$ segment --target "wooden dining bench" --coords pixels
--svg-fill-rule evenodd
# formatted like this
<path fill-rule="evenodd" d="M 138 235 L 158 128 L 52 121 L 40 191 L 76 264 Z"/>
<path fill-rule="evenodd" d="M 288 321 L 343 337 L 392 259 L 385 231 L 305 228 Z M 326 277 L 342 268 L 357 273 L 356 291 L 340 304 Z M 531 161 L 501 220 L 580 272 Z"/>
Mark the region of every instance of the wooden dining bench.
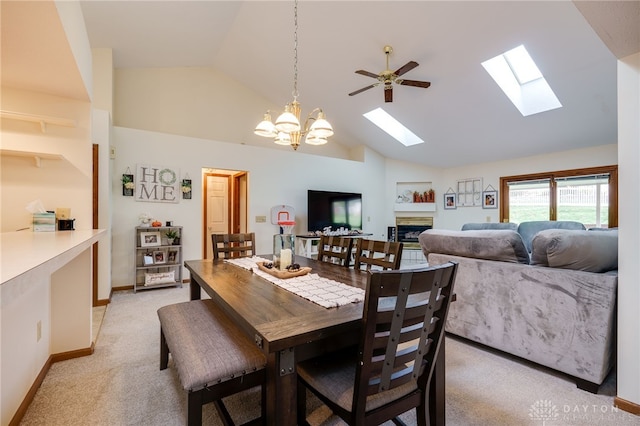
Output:
<path fill-rule="evenodd" d="M 161 326 L 160 347 L 160 370 L 167 369 L 170 353 L 182 386 L 188 393 L 187 422 L 189 426 L 202 424 L 202 406 L 213 401 L 224 425 L 234 424 L 228 411 L 222 402 L 222 398 L 261 385 L 261 417 L 258 421 L 265 419 L 265 394 L 264 390 L 266 357 L 241 329 L 209 299 L 174 304 L 162 307 L 157 311 Z"/>

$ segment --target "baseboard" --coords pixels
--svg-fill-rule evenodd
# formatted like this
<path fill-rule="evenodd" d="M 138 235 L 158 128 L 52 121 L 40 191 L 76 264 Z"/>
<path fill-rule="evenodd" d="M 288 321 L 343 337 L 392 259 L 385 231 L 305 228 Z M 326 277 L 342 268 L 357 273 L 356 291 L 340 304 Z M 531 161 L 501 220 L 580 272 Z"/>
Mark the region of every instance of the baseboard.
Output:
<path fill-rule="evenodd" d="M 640 404 L 638 404 L 628 401 L 625 400 L 616 396 L 614 399 L 614 405 L 622 410 L 636 415 L 640 415 Z"/>
<path fill-rule="evenodd" d="M 29 406 L 32 402 L 39 388 L 43 382 L 53 363 L 70 359 L 76 358 L 93 354 L 94 350 L 94 342 L 89 348 L 55 354 L 50 355 L 28 391 L 13 417 L 9 423 L 9 426 L 18 426 L 22 420 Z"/>
<path fill-rule="evenodd" d="M 67 360 L 81 357 L 88 356 L 94 353 L 95 343 L 92 343 L 90 347 L 56 354 L 51 355 L 51 359 L 53 363 Z"/>
<path fill-rule="evenodd" d="M 112 288 L 112 292 L 121 291 L 133 290 L 134 286 L 132 285 L 129 286 L 113 287 Z"/>

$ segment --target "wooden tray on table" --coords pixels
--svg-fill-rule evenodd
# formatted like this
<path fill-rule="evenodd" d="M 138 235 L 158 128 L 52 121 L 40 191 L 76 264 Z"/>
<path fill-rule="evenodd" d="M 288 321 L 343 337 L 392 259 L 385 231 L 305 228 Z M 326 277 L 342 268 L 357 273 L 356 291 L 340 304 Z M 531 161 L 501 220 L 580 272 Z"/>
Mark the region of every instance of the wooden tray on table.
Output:
<path fill-rule="evenodd" d="M 302 276 L 307 274 L 313 269 L 309 267 L 301 267 L 299 270 L 291 272 L 286 270 L 282 271 L 278 269 L 274 268 L 268 268 L 264 266 L 264 262 L 257 262 L 259 269 L 271 275 L 281 279 L 285 279 L 300 276 Z"/>

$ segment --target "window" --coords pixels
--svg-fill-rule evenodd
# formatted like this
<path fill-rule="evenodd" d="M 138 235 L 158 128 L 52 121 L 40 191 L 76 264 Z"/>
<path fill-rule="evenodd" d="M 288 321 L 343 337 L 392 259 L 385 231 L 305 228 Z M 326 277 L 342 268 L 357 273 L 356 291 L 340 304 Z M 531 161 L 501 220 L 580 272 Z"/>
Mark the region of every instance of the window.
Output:
<path fill-rule="evenodd" d="M 617 166 L 602 167 L 506 177 L 501 177 L 501 221 L 518 223 L 535 220 L 571 220 L 581 222 L 588 228 L 598 227 L 600 228 L 617 227 Z"/>

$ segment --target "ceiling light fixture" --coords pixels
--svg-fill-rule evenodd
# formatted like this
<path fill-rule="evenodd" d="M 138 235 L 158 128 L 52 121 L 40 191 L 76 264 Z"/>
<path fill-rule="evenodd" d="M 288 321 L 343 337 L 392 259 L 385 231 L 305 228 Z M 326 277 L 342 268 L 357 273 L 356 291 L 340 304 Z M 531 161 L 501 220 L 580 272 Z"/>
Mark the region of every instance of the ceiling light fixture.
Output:
<path fill-rule="evenodd" d="M 271 119 L 270 110 L 265 114 L 262 121 L 256 126 L 254 133 L 260 136 L 274 138 L 274 143 L 282 145 L 290 145 L 296 151 L 303 136 L 306 136 L 305 142 L 312 145 L 322 145 L 327 143 L 327 138 L 334 134 L 331 124 L 327 121 L 324 113 L 321 108 L 316 108 L 310 112 L 302 128 L 300 121 L 301 108 L 298 99 L 298 91 L 297 87 L 298 73 L 297 63 L 298 57 L 298 0 L 294 1 L 294 70 L 293 101 L 285 106 L 285 111 L 276 119 L 275 126 Z M 313 115 L 317 113 L 317 117 Z"/>

